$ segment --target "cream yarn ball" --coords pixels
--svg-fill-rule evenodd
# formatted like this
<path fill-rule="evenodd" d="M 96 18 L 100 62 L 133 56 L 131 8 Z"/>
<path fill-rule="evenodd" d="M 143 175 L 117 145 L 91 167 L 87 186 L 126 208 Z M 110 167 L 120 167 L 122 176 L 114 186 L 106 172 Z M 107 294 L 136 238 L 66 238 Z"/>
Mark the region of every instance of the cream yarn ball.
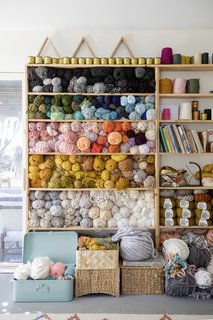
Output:
<path fill-rule="evenodd" d="M 93 224 L 94 228 L 105 228 L 107 224 L 106 220 L 102 218 L 98 218 L 93 220 Z"/>
<path fill-rule="evenodd" d="M 111 219 L 112 218 L 111 211 L 109 210 L 102 210 L 101 208 L 100 213 L 100 218 L 101 218 L 107 221 Z"/>

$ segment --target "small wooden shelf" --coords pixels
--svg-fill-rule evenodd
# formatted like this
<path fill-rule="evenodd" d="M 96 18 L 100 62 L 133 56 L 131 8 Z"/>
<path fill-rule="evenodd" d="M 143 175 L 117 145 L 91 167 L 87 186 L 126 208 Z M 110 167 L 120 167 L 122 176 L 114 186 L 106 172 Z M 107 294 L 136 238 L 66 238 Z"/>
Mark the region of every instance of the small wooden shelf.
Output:
<path fill-rule="evenodd" d="M 102 156 L 121 155 L 121 153 L 94 153 L 90 152 L 86 153 L 79 153 L 81 152 L 77 153 L 68 154 L 56 153 L 50 152 L 48 153 L 29 153 L 29 155 L 64 155 L 71 156 L 69 155 L 86 156 L 90 156 L 88 155 L 96 156 L 100 155 Z M 122 153 L 122 155 L 132 156 L 136 155 L 136 156 L 140 155 L 143 156 L 147 156 L 151 155 L 155 156 L 157 154 L 153 153 L 143 154 L 139 153 L 135 154 L 127 153 Z"/>
<path fill-rule="evenodd" d="M 97 68 L 99 67 L 118 68 L 122 67 L 127 68 L 131 67 L 134 68 L 139 67 L 150 68 L 154 68 L 157 66 L 153 64 L 148 65 L 146 64 L 141 65 L 137 64 L 26 64 L 26 67 L 43 67 L 62 68 L 84 68 Z"/>
<path fill-rule="evenodd" d="M 73 122 L 78 122 L 82 123 L 89 122 L 96 122 L 101 123 L 106 122 L 110 121 L 109 122 L 113 121 L 114 122 L 128 122 L 132 123 L 147 122 L 155 122 L 158 120 L 134 120 L 124 119 L 106 120 L 101 120 L 97 119 L 91 120 L 77 120 L 73 119 L 67 120 L 63 120 L 45 119 L 28 119 L 29 122 L 62 122 L 72 123 Z"/>
<path fill-rule="evenodd" d="M 160 152 L 159 155 L 163 155 L 167 156 L 170 155 L 185 156 L 194 156 L 198 155 L 197 156 L 203 155 L 207 156 L 205 155 L 213 155 L 213 153 L 211 152 L 207 152 L 199 153 L 201 152 L 191 153 L 178 153 L 172 152 L 174 153 L 170 152 L 172 153 L 163 152 Z"/>
<path fill-rule="evenodd" d="M 196 123 L 194 124 L 199 123 L 213 123 L 213 120 L 159 120 L 159 123 L 188 123 L 192 124 Z"/>
<path fill-rule="evenodd" d="M 172 64 L 168 65 L 166 64 L 162 64 L 157 67 L 161 70 L 159 71 L 213 71 L 213 64 Z"/>

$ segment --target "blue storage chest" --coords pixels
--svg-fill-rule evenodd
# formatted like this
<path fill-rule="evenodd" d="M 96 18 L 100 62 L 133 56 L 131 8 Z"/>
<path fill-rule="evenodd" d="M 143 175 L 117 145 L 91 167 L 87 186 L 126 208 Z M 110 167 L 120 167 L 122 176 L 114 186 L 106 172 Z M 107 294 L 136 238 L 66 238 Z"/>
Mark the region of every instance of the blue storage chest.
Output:
<path fill-rule="evenodd" d="M 63 262 L 68 265 L 69 263 L 75 264 L 76 260 L 77 238 L 77 233 L 73 231 L 50 231 L 48 232 L 32 232 L 26 233 L 24 237 L 23 254 L 23 263 L 32 262 L 35 257 L 42 256 L 47 256 L 54 262 Z M 53 301 L 70 301 L 73 299 L 74 283 L 74 278 L 70 280 L 14 280 L 13 285 L 13 302 L 30 302 Z"/>

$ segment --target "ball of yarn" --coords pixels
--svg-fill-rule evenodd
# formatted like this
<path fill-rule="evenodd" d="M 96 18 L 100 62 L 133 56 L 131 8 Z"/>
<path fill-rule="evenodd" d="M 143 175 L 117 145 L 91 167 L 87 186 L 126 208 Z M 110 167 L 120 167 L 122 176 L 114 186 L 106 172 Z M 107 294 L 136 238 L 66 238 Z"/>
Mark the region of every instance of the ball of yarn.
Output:
<path fill-rule="evenodd" d="M 91 145 L 91 141 L 86 137 L 82 137 L 84 136 L 80 137 L 77 141 L 77 146 L 79 150 L 83 151 L 87 150 L 90 146 Z"/>
<path fill-rule="evenodd" d="M 203 249 L 198 248 L 195 246 L 191 246 L 190 248 L 190 252 L 188 257 L 187 260 L 188 263 L 193 264 L 198 268 L 202 267 L 206 269 L 210 261 L 211 257 L 210 251 L 208 249 L 202 248 Z"/>
<path fill-rule="evenodd" d="M 38 279 L 44 279 L 48 277 L 49 275 L 49 271 L 52 264 L 52 261 L 48 258 L 50 257 L 37 257 L 33 259 L 31 266 L 31 278 L 35 280 Z"/>
<path fill-rule="evenodd" d="M 210 287 L 212 283 L 212 281 L 211 274 L 208 272 L 204 270 L 199 270 L 195 273 L 194 277 L 195 275 L 196 284 L 200 287 Z"/>
<path fill-rule="evenodd" d="M 121 143 L 122 139 L 122 137 L 120 133 L 115 131 L 111 132 L 108 134 L 108 135 L 107 139 L 109 143 L 113 145 L 117 145 Z"/>
<path fill-rule="evenodd" d="M 20 264 L 15 270 L 14 275 L 14 279 L 19 280 L 27 280 L 31 273 L 31 263 L 28 262 L 27 264 Z"/>
<path fill-rule="evenodd" d="M 36 153 L 46 153 L 50 151 L 49 144 L 45 141 L 40 141 L 36 143 L 35 150 Z"/>
<path fill-rule="evenodd" d="M 99 217 L 100 215 L 100 208 L 98 207 L 93 207 L 89 209 L 89 211 L 88 215 L 91 219 L 95 219 Z"/>
<path fill-rule="evenodd" d="M 119 229 L 117 233 L 112 237 L 112 240 L 116 242 L 120 240 L 120 253 L 122 258 L 126 260 L 133 261 L 138 261 L 145 260 L 151 257 L 156 257 L 157 255 L 156 250 L 155 252 L 153 241 L 149 232 L 145 230 L 136 230 L 129 228 L 125 228 L 123 229 Z"/>
<path fill-rule="evenodd" d="M 93 224 L 94 228 L 105 228 L 106 226 L 106 220 L 102 218 L 98 218 L 93 220 Z"/>
<path fill-rule="evenodd" d="M 148 145 L 147 144 L 143 144 L 138 146 L 139 153 L 144 154 L 148 154 L 150 151 L 150 149 Z"/>
<path fill-rule="evenodd" d="M 151 188 L 155 187 L 155 177 L 150 175 L 150 176 L 147 177 L 144 181 L 144 187 L 147 188 Z"/>

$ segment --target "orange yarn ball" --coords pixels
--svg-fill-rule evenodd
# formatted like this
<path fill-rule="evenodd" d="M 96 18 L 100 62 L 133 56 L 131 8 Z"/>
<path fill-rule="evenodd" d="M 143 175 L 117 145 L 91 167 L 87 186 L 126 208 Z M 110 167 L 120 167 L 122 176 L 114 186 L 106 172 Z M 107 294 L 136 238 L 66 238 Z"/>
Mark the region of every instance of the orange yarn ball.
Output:
<path fill-rule="evenodd" d="M 109 133 L 113 131 L 115 126 L 115 123 L 114 123 L 110 121 L 105 121 L 102 125 L 102 129 L 104 132 Z"/>
<path fill-rule="evenodd" d="M 123 131 L 127 131 L 132 129 L 132 126 L 130 122 L 123 122 L 122 125 L 122 129 Z"/>
<path fill-rule="evenodd" d="M 126 135 L 123 135 L 122 138 L 122 142 L 124 143 L 128 143 L 129 139 Z"/>
<path fill-rule="evenodd" d="M 107 137 L 105 136 L 99 136 L 97 140 L 97 143 L 101 145 L 105 145 L 107 141 Z"/>
<path fill-rule="evenodd" d="M 122 132 L 122 123 L 120 122 L 116 122 L 114 127 L 114 131 L 120 132 L 121 130 Z"/>
<path fill-rule="evenodd" d="M 118 145 L 110 145 L 109 148 L 109 153 L 119 153 L 120 151 L 120 146 Z"/>

